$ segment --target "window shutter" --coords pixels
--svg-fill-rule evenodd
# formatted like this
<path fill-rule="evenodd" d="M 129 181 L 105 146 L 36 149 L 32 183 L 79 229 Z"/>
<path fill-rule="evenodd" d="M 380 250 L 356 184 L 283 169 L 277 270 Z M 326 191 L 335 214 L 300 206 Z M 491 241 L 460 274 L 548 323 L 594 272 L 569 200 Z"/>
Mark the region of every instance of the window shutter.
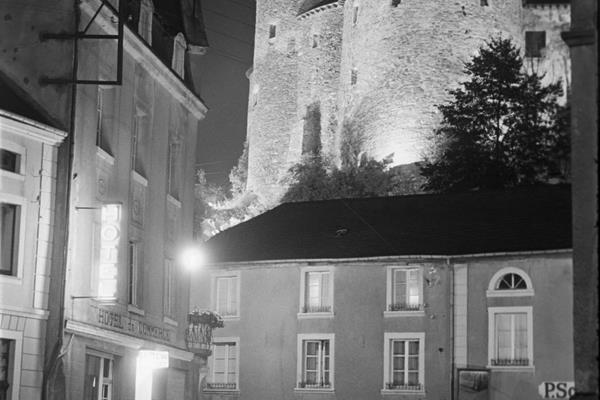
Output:
<path fill-rule="evenodd" d="M 406 270 L 394 270 L 393 289 L 393 296 L 392 303 L 406 303 L 406 288 L 407 284 L 406 279 Z"/>
<path fill-rule="evenodd" d="M 329 274 L 328 272 L 324 272 L 320 274 L 322 278 L 321 281 L 321 306 L 326 306 L 330 305 L 329 283 Z"/>

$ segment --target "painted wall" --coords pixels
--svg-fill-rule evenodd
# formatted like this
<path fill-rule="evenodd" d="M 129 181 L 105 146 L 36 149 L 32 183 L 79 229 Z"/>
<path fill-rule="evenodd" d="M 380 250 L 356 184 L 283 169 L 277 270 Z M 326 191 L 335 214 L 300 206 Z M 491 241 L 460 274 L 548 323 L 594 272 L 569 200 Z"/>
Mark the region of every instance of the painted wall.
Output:
<path fill-rule="evenodd" d="M 48 314 L 48 303 L 53 236 L 56 177 L 57 147 L 64 138 L 66 133 L 0 109 L 0 148 L 19 154 L 18 172 L 0 170 L 0 201 L 20 206 L 20 214 L 17 224 L 17 259 L 13 276 L 0 274 L 0 338 L 11 340 L 12 353 L 7 372 L 11 378 L 8 393 L 9 399 L 38 399 L 41 395 L 42 372 L 44 367 L 44 344 Z"/>
<path fill-rule="evenodd" d="M 538 385 L 546 381 L 573 381 L 572 276 L 572 260 L 570 254 L 523 257 L 508 257 L 467 261 L 468 279 L 468 312 L 467 321 L 468 331 L 467 366 L 473 368 L 485 368 L 489 366 L 488 357 L 488 307 L 531 306 L 533 314 L 533 368 L 526 368 L 522 370 L 509 370 L 491 369 L 490 399 L 530 399 L 538 397 Z M 505 267 L 515 267 L 525 272 L 531 279 L 534 292 L 534 296 L 512 297 L 487 297 L 486 292 L 490 281 L 496 272 Z"/>

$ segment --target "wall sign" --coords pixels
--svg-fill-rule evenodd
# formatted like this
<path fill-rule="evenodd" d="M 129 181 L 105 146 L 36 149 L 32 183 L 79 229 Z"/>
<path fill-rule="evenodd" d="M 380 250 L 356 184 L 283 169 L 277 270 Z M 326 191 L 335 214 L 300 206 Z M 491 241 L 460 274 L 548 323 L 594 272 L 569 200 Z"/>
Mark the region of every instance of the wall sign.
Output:
<path fill-rule="evenodd" d="M 112 328 L 116 330 L 142 338 L 156 339 L 162 341 L 169 342 L 171 339 L 171 332 L 167 329 L 149 324 L 145 322 L 134 319 L 116 312 L 106 310 L 102 308 L 97 308 L 97 320 L 99 324 Z"/>
<path fill-rule="evenodd" d="M 573 381 L 553 381 L 549 382 L 542 382 L 538 387 L 538 392 L 542 398 L 559 399 L 567 399 L 575 394 L 575 389 Z"/>
<path fill-rule="evenodd" d="M 101 229 L 100 242 L 101 240 L 99 271 L 98 284 L 98 297 L 102 299 L 116 299 L 117 289 L 118 255 L 120 235 L 121 209 L 121 204 L 106 204 L 102 206 L 101 215 Z"/>

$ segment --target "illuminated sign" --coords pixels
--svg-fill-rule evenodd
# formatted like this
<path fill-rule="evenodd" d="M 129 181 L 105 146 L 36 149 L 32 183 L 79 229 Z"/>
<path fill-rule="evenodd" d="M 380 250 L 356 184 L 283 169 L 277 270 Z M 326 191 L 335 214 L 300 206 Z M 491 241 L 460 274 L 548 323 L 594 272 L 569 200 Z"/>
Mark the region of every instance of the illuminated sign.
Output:
<path fill-rule="evenodd" d="M 107 327 L 117 330 L 140 337 L 155 339 L 167 342 L 171 341 L 171 333 L 169 330 L 140 321 L 118 313 L 100 308 L 97 309 L 98 323 Z"/>
<path fill-rule="evenodd" d="M 138 365 L 142 365 L 144 368 L 148 369 L 169 368 L 169 355 L 167 351 L 140 350 L 138 356 Z"/>
<path fill-rule="evenodd" d="M 542 382 L 538 387 L 538 392 L 542 398 L 559 399 L 563 398 L 566 399 L 572 397 L 575 393 L 574 381 L 555 381 L 553 382 Z"/>
<path fill-rule="evenodd" d="M 98 289 L 98 298 L 111 299 L 116 298 L 117 290 L 118 254 L 120 236 L 121 208 L 121 204 L 107 204 L 102 207 L 101 214 L 100 255 Z"/>

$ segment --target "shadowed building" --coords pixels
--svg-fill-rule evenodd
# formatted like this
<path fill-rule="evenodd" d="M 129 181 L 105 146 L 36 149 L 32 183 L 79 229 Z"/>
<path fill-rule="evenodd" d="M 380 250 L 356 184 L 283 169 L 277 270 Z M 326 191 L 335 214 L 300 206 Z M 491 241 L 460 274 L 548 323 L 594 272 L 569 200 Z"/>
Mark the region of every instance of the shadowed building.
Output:
<path fill-rule="evenodd" d="M 206 244 L 208 266 L 194 279 L 190 303 L 219 312 L 225 318 L 225 327 L 216 333 L 203 395 L 207 399 L 452 399 L 533 399 L 546 382 L 572 382 L 573 376 L 570 186 L 542 186 L 504 191 L 304 202 L 283 204 L 255 218 L 215 235 Z"/>

